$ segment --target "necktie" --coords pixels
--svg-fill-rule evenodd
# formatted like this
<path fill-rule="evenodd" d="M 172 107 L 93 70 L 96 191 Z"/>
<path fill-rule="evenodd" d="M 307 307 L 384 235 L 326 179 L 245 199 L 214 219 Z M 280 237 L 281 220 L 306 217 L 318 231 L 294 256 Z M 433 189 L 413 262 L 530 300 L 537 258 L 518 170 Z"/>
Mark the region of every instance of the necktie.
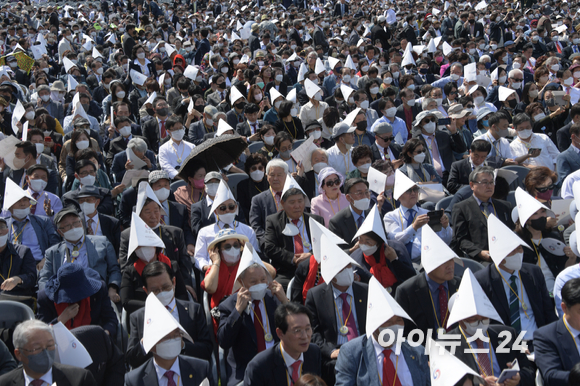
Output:
<path fill-rule="evenodd" d="M 89 220 L 87 222 L 87 231 L 88 235 L 94 235 L 93 228 L 93 223 L 94 223 L 93 219 L 89 218 Z"/>
<path fill-rule="evenodd" d="M 31 208 L 30 213 L 34 215 L 36 211 L 37 204 L 34 204 Z M 33 199 L 36 201 L 38 201 L 39 193 L 35 192 L 32 195 Z"/>
<path fill-rule="evenodd" d="M 256 125 L 255 123 L 251 125 L 253 129 L 252 132 L 252 134 L 255 134 L 256 132 Z"/>
<path fill-rule="evenodd" d="M 364 221 L 364 218 L 361 214 L 357 219 L 356 221 L 357 225 L 357 229 L 359 229 L 362 225 Z"/>
<path fill-rule="evenodd" d="M 446 291 L 446 290 L 443 284 L 440 284 L 438 290 L 439 288 L 439 304 L 440 316 L 439 314 L 440 326 L 443 328 L 447 328 L 445 327 L 446 323 L 446 319 L 448 308 L 448 297 Z"/>
<path fill-rule="evenodd" d="M 510 285 L 511 289 L 510 296 L 510 317 L 511 325 L 516 331 L 518 334 L 521 330 L 521 322 L 520 318 L 519 309 L 518 289 L 516 280 L 518 276 L 512 275 L 510 278 Z"/>
<path fill-rule="evenodd" d="M 292 383 L 295 384 L 298 380 L 300 377 L 300 369 L 302 362 L 301 360 L 297 360 L 291 365 L 292 369 Z"/>
<path fill-rule="evenodd" d="M 300 233 L 298 233 L 298 234 L 294 236 L 294 244 L 295 254 L 301 254 L 304 252 L 302 240 Z M 292 220 L 292 221 L 297 228 L 299 219 L 295 219 L 297 220 Z"/>
<path fill-rule="evenodd" d="M 576 45 L 574 45 L 573 47 L 572 45 L 573 51 L 573 53 L 577 53 L 578 51 L 578 49 Z"/>
<path fill-rule="evenodd" d="M 256 332 L 257 339 L 258 353 L 266 349 L 265 338 L 264 333 L 265 335 L 265 330 L 263 327 L 263 322 L 262 313 L 259 306 L 261 300 L 253 300 L 254 308 L 254 325 Z"/>
<path fill-rule="evenodd" d="M 22 233 L 25 226 L 26 226 L 27 220 L 23 220 L 25 221 L 13 221 L 16 225 L 16 231 L 14 235 L 13 234 L 14 239 L 13 243 L 16 244 L 22 244 L 23 237 Z"/>
<path fill-rule="evenodd" d="M 477 353 L 477 360 L 481 368 L 484 372 L 483 376 L 493 376 L 493 372 L 487 350 L 486 352 Z M 478 349 L 485 349 L 483 343 L 480 339 L 476 339 L 476 344 Z"/>
<path fill-rule="evenodd" d="M 161 138 L 165 138 L 167 133 L 166 132 L 165 126 L 165 122 L 164 120 L 160 122 L 161 126 L 161 131 L 160 129 L 161 134 Z"/>
<path fill-rule="evenodd" d="M 411 226 L 412 222 L 413 224 L 415 214 L 415 210 L 413 209 L 409 209 L 407 212 L 406 223 L 407 221 L 407 227 Z M 413 241 L 411 241 L 406 244 L 405 245 L 410 257 L 412 257 L 412 253 Z"/>
<path fill-rule="evenodd" d="M 562 52 L 561 46 L 559 42 L 556 42 L 556 47 L 559 54 L 563 53 Z"/>
<path fill-rule="evenodd" d="M 386 348 L 383 352 L 383 379 L 382 386 L 401 386 L 401 383 L 399 379 L 396 375 L 396 370 L 390 358 L 390 353 L 391 355 L 392 350 Z"/>
<path fill-rule="evenodd" d="M 344 4 L 341 4 L 341 15 L 344 16 Z"/>
<path fill-rule="evenodd" d="M 342 300 L 342 320 L 348 329 L 347 337 L 348 341 L 357 337 L 358 333 L 354 317 L 351 313 L 351 309 L 350 305 L 347 300 L 348 294 L 346 293 L 342 293 L 339 295 Z"/>
<path fill-rule="evenodd" d="M 482 211 L 485 215 L 487 218 L 489 215 L 489 211 L 488 207 L 489 203 L 487 202 L 482 202 L 480 206 Z"/>
<path fill-rule="evenodd" d="M 430 148 L 432 155 L 432 163 L 437 172 L 439 176 L 442 176 L 442 166 L 440 162 L 440 158 L 438 149 L 437 145 L 435 141 L 435 137 L 431 135 L 430 140 L 431 138 L 431 144 L 429 148 Z"/>
<path fill-rule="evenodd" d="M 33 386 L 42 386 L 44 383 L 45 382 L 41 379 L 36 379 L 32 381 L 31 381 L 30 385 Z"/>
<path fill-rule="evenodd" d="M 281 192 L 275 192 L 275 196 L 276 206 L 278 213 L 281 209 L 282 211 L 281 202 Z"/>
<path fill-rule="evenodd" d="M 168 371 L 166 371 L 164 375 L 168 380 L 167 385 L 170 386 L 176 386 L 176 384 L 173 378 L 174 372 L 170 370 Z"/>
<path fill-rule="evenodd" d="M 492 149 L 491 152 L 492 157 L 497 157 L 501 155 L 497 153 L 498 144 L 499 140 L 495 140 L 493 143 Z"/>

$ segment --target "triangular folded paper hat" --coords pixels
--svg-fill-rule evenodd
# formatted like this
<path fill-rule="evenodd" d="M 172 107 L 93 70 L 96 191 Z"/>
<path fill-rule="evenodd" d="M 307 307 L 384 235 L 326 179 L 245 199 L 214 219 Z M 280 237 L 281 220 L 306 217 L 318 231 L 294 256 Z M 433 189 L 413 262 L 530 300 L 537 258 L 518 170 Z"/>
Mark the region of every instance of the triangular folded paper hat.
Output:
<path fill-rule="evenodd" d="M 285 99 L 283 94 L 282 94 L 277 90 L 273 87 L 269 90 L 270 94 L 270 101 L 271 105 L 274 105 L 275 100 L 280 97 L 281 97 L 284 99 Z"/>
<path fill-rule="evenodd" d="M 407 43 L 407 44 L 403 57 L 401 64 L 401 66 L 405 66 L 411 64 L 415 65 L 416 64 L 414 58 L 412 54 L 413 50 L 412 44 L 411 43 Z"/>
<path fill-rule="evenodd" d="M 199 71 L 199 69 L 191 65 L 188 65 L 184 71 L 183 75 L 188 78 L 192 80 L 195 80 Z"/>
<path fill-rule="evenodd" d="M 80 101 L 81 100 L 77 101 L 72 112 L 73 119 L 76 115 L 79 115 L 87 120 L 89 120 L 89 118 L 82 105 Z M 78 95 L 80 94 L 75 94 Z"/>
<path fill-rule="evenodd" d="M 216 133 L 216 137 L 218 137 L 230 130 L 233 130 L 235 134 L 236 133 L 235 129 L 228 124 L 225 120 L 221 119 L 220 119 L 218 123 L 218 127 Z"/>
<path fill-rule="evenodd" d="M 357 108 L 352 111 L 344 118 L 343 123 L 347 124 L 349 127 L 352 126 L 353 123 L 356 117 L 359 113 L 361 109 L 362 108 Z"/>
<path fill-rule="evenodd" d="M 66 57 L 63 57 L 63 63 L 65 68 L 65 72 L 68 73 L 71 68 L 76 67 L 76 66 L 71 60 Z"/>
<path fill-rule="evenodd" d="M 238 31 L 242 29 L 243 27 L 243 25 L 239 22 L 241 21 L 237 20 L 236 25 L 236 30 Z"/>
<path fill-rule="evenodd" d="M 331 70 L 334 70 L 334 68 L 336 65 L 336 64 L 340 63 L 340 59 L 335 58 L 331 56 L 328 57 L 328 62 Z"/>
<path fill-rule="evenodd" d="M 347 101 L 349 97 L 355 90 L 352 88 L 343 84 L 341 86 L 340 84 L 340 89 L 343 95 L 344 100 Z"/>
<path fill-rule="evenodd" d="M 11 179 L 7 177 L 6 182 L 4 196 L 3 210 L 7 210 L 20 200 L 25 197 L 29 198 L 32 205 L 36 204 L 36 200 L 29 194 L 27 190 L 24 190 L 19 186 Z"/>
<path fill-rule="evenodd" d="M 155 99 L 157 96 L 157 94 L 155 90 L 148 98 L 144 103 L 144 105 L 151 104 L 152 104 Z"/>
<path fill-rule="evenodd" d="M 303 190 L 300 186 L 292 176 L 293 175 L 289 174 L 286 177 L 283 189 L 280 197 L 284 197 L 284 194 L 289 190 L 293 188 L 297 188 L 298 189 L 306 196 L 305 192 Z"/>
<path fill-rule="evenodd" d="M 433 53 L 437 51 L 437 47 L 433 38 L 429 41 L 428 48 L 428 53 Z"/>
<path fill-rule="evenodd" d="M 431 377 L 431 386 L 451 386 L 455 385 L 466 375 L 471 375 L 478 380 L 480 385 L 485 384 L 485 380 L 462 361 L 445 349 L 445 345 L 440 345 L 433 340 L 429 335 L 428 338 L 427 347 L 429 347 L 429 361 Z"/>
<path fill-rule="evenodd" d="M 364 44 L 365 44 L 365 42 L 364 38 L 360 38 L 358 41 L 356 46 L 359 47 Z"/>
<path fill-rule="evenodd" d="M 301 63 L 298 74 L 297 81 L 299 82 L 305 80 L 305 76 L 308 71 L 308 70 L 307 66 L 303 63 Z"/>
<path fill-rule="evenodd" d="M 159 300 L 151 291 L 146 299 L 144 315 L 143 338 L 143 347 L 145 352 L 147 353 L 162 339 L 174 330 L 179 329 L 181 332 L 182 336 L 192 342 L 194 342 L 187 332 L 171 314 Z"/>
<path fill-rule="evenodd" d="M 96 48 L 97 47 L 93 47 L 92 52 L 92 57 L 95 59 L 99 57 L 103 58 L 103 57 Z"/>
<path fill-rule="evenodd" d="M 444 55 L 446 56 L 453 51 L 453 49 L 451 45 L 449 45 L 445 40 L 442 47 Z"/>
<path fill-rule="evenodd" d="M 17 124 L 25 114 L 27 112 L 26 111 L 21 101 L 18 99 L 15 107 L 12 114 L 11 125 L 13 132 L 17 135 L 19 131 Z"/>
<path fill-rule="evenodd" d="M 498 72 L 499 74 L 498 69 L 499 67 L 495 69 L 490 75 L 492 80 L 497 80 L 498 78 Z"/>
<path fill-rule="evenodd" d="M 216 193 L 214 199 L 208 218 L 210 218 L 214 211 L 222 204 L 231 198 L 235 202 L 236 200 L 228 185 L 224 180 L 220 180 L 220 182 Z"/>
<path fill-rule="evenodd" d="M 236 101 L 240 99 L 244 99 L 244 97 L 242 93 L 240 92 L 238 88 L 234 86 L 235 87 L 231 87 L 230 100 L 230 104 L 233 105 L 234 105 Z M 274 91 L 275 89 L 275 88 L 273 89 Z M 272 88 L 271 91 L 272 92 Z"/>
<path fill-rule="evenodd" d="M 316 93 L 320 92 L 321 88 L 309 79 L 305 79 L 304 81 L 304 85 L 306 90 L 306 93 L 309 98 L 313 98 Z"/>
<path fill-rule="evenodd" d="M 69 74 L 67 76 L 67 92 L 69 92 L 77 88 L 75 87 L 78 86 L 78 82 L 74 79 L 74 77 Z"/>
<path fill-rule="evenodd" d="M 320 263 L 322 251 L 321 239 L 322 233 L 332 242 L 336 244 L 348 244 L 347 242 L 338 236 L 323 225 L 319 223 L 311 217 L 309 217 L 310 234 L 312 243 L 312 252 L 317 262 Z"/>
<path fill-rule="evenodd" d="M 318 76 L 321 73 L 326 71 L 326 69 L 321 59 L 319 58 L 317 58 L 315 68 L 315 72 Z"/>
<path fill-rule="evenodd" d="M 170 44 L 166 43 L 165 45 L 167 57 L 171 57 L 172 53 L 176 51 L 174 47 Z"/>
<path fill-rule="evenodd" d="M 138 85 L 142 86 L 145 82 L 147 80 L 147 76 L 139 72 L 132 69 L 131 68 L 130 75 L 132 81 Z"/>
<path fill-rule="evenodd" d="M 421 55 L 426 46 L 424 45 L 415 45 L 417 46 L 413 46 L 412 49 L 417 55 Z"/>
<path fill-rule="evenodd" d="M 500 85 L 498 94 L 499 96 L 499 101 L 505 101 L 511 94 L 516 92 L 515 90 L 505 87 L 501 86 Z"/>
<path fill-rule="evenodd" d="M 93 361 L 90 355 L 84 346 L 69 330 L 61 321 L 56 324 L 52 325 L 53 334 L 58 352 L 59 358 L 59 363 L 80 368 L 85 368 L 94 362 Z"/>
<path fill-rule="evenodd" d="M 139 247 L 156 247 L 165 248 L 165 245 L 161 238 L 141 219 L 137 213 L 133 213 L 131 220 L 130 237 L 127 256 L 131 256 L 134 251 Z"/>
<path fill-rule="evenodd" d="M 361 266 L 324 234 L 321 234 L 321 241 L 321 274 L 325 282 L 330 284 L 334 277 L 348 265 L 351 264 L 354 266 Z"/>
<path fill-rule="evenodd" d="M 516 205 L 518 213 L 518 217 L 521 225 L 524 227 L 528 219 L 535 213 L 542 208 L 549 210 L 546 206 L 541 203 L 522 189 L 518 187 L 515 192 Z"/>
<path fill-rule="evenodd" d="M 365 219 L 363 223 L 353 238 L 353 242 L 357 237 L 366 234 L 370 232 L 374 232 L 378 236 L 388 245 L 388 242 L 384 230 L 383 224 L 380 213 L 376 205 L 374 205 Z"/>
<path fill-rule="evenodd" d="M 469 95 L 473 94 L 479 87 L 479 85 L 475 85 L 471 87 L 467 93 Z"/>
<path fill-rule="evenodd" d="M 447 322 L 447 328 L 460 321 L 477 315 L 502 322 L 502 319 L 497 312 L 489 299 L 478 282 L 468 267 L 464 272 L 456 297 Z"/>
<path fill-rule="evenodd" d="M 144 206 L 147 199 L 148 198 L 154 201 L 159 205 L 162 215 L 165 215 L 165 212 L 162 206 L 154 192 L 148 182 L 144 181 L 139 183 L 137 201 L 135 214 L 136 213 L 139 215 Z"/>
<path fill-rule="evenodd" d="M 357 69 L 355 64 L 351 56 L 352 55 L 348 55 L 348 56 L 346 60 L 345 67 L 356 71 Z"/>
<path fill-rule="evenodd" d="M 158 82 L 160 88 L 164 86 L 164 82 L 166 74 L 164 73 L 160 75 Z"/>
<path fill-rule="evenodd" d="M 421 261 L 426 273 L 428 274 L 443 264 L 453 259 L 457 263 L 463 267 L 463 262 L 457 255 L 435 232 L 428 224 L 427 224 L 422 227 L 421 250 Z"/>
<path fill-rule="evenodd" d="M 393 192 L 393 199 L 398 200 L 400 196 L 410 189 L 414 186 L 417 186 L 417 184 L 409 178 L 398 169 L 397 169 L 395 173 L 395 182 Z"/>
<path fill-rule="evenodd" d="M 300 59 L 296 52 L 294 52 L 287 60 L 287 62 L 291 62 L 297 60 L 299 60 Z"/>
<path fill-rule="evenodd" d="M 507 256 L 520 245 L 530 248 L 517 234 L 516 234 L 510 229 L 493 214 L 490 214 L 487 221 L 488 231 L 488 235 L 489 253 L 494 263 L 499 266 L 506 256 Z"/>
<path fill-rule="evenodd" d="M 232 294 L 238 291 L 242 284 L 237 280 L 247 268 L 254 264 L 260 265 L 266 272 L 266 276 L 269 282 L 271 277 L 266 267 L 253 247 L 251 243 L 246 242 L 240 260 L 232 291 Z"/>
<path fill-rule="evenodd" d="M 111 35 L 107 40 L 107 41 L 113 43 L 111 44 L 115 44 L 117 43 L 117 39 L 115 34 L 111 34 Z"/>
<path fill-rule="evenodd" d="M 398 316 L 408 320 L 414 322 L 412 319 L 388 292 L 386 288 L 372 275 L 369 281 L 366 321 L 366 332 L 367 338 L 370 338 L 377 329 L 394 316 Z"/>
<path fill-rule="evenodd" d="M 296 87 L 289 92 L 288 93 L 286 97 L 286 100 L 291 101 L 294 103 L 298 102 L 297 101 L 296 96 Z"/>

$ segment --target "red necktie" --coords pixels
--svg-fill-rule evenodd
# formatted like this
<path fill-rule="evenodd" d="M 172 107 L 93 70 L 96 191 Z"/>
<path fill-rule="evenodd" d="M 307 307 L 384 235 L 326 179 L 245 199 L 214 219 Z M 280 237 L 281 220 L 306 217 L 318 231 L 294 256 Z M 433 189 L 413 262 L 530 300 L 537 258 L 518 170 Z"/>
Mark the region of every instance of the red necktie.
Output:
<path fill-rule="evenodd" d="M 292 383 L 295 384 L 298 380 L 300 377 L 300 367 L 302 363 L 302 361 L 300 360 L 298 360 L 291 365 L 291 366 L 293 370 L 292 373 Z"/>
<path fill-rule="evenodd" d="M 445 288 L 442 283 L 439 287 L 439 304 L 440 312 L 439 319 L 441 324 L 440 326 L 441 328 L 445 328 L 447 312 L 448 310 L 448 299 Z"/>
<path fill-rule="evenodd" d="M 33 386 L 42 386 L 44 383 L 45 382 L 41 379 L 36 379 L 32 381 L 31 381 L 30 385 Z"/>
<path fill-rule="evenodd" d="M 486 373 L 481 375 L 483 376 L 493 376 L 493 372 L 491 366 L 490 360 L 487 352 L 483 352 L 481 353 L 477 353 L 477 360 L 481 368 L 481 369 Z M 484 345 L 483 347 L 483 342 L 479 339 L 475 340 L 478 349 L 485 349 Z"/>
<path fill-rule="evenodd" d="M 33 204 L 35 205 L 31 206 L 31 210 L 30 213 L 34 215 L 35 213 L 37 204 Z M 38 201 L 39 193 L 35 192 L 32 195 L 33 199 L 36 201 Z"/>
<path fill-rule="evenodd" d="M 556 42 L 556 47 L 559 54 L 563 53 L 562 52 L 561 48 L 561 44 L 558 42 Z"/>
<path fill-rule="evenodd" d="M 358 333 L 354 317 L 351 313 L 351 309 L 350 305 L 347 300 L 348 293 L 342 293 L 338 296 L 342 299 L 342 318 L 343 324 L 344 322 L 348 329 L 347 337 L 348 341 L 357 337 L 358 337 Z"/>
<path fill-rule="evenodd" d="M 253 300 L 254 308 L 254 326 L 256 331 L 258 350 L 258 352 L 264 351 L 266 349 L 265 340 L 265 330 L 263 327 L 263 322 L 262 313 L 259 306 L 261 300 Z"/>
<path fill-rule="evenodd" d="M 386 349 L 382 351 L 384 356 L 383 361 L 383 381 L 382 386 L 401 386 L 401 383 L 399 379 L 396 375 L 396 370 L 390 358 L 390 353 L 391 355 L 392 350 Z"/>
<path fill-rule="evenodd" d="M 167 133 L 166 132 L 165 125 L 165 121 L 161 121 L 160 124 L 161 122 L 161 138 L 165 138 Z"/>
<path fill-rule="evenodd" d="M 302 239 L 300 233 L 298 233 L 298 234 L 294 236 L 294 249 L 295 249 L 294 253 L 296 254 L 300 254 L 304 253 L 303 245 L 302 243 Z M 297 220 L 292 220 L 292 221 L 297 228 L 299 219 L 295 219 Z"/>
<path fill-rule="evenodd" d="M 174 372 L 170 370 L 165 372 L 164 376 L 168 379 L 167 386 L 176 386 L 176 384 L 173 378 Z"/>

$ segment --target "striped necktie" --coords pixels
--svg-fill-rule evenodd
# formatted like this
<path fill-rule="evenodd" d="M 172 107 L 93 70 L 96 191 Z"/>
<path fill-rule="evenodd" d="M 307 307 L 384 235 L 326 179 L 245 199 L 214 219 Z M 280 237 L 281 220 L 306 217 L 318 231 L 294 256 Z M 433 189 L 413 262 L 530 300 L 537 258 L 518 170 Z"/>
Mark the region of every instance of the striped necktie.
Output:
<path fill-rule="evenodd" d="M 517 276 L 513 274 L 510 278 L 510 285 L 511 289 L 509 306 L 510 310 L 510 319 L 512 328 L 514 328 L 518 334 L 521 330 L 521 323 L 519 309 L 520 307 L 518 295 L 518 289 L 516 280 Z"/>

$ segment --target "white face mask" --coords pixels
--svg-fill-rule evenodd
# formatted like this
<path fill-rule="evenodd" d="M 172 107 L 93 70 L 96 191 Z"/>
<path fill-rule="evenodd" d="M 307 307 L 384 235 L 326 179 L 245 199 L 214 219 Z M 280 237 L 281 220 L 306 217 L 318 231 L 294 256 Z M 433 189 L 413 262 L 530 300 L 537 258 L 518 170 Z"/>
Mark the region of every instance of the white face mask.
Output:
<path fill-rule="evenodd" d="M 451 74 L 450 77 L 453 81 L 455 81 L 459 80 L 460 76 L 461 75 L 455 74 Z"/>
<path fill-rule="evenodd" d="M 390 331 L 393 333 L 390 335 L 387 333 L 385 333 L 384 338 L 385 342 L 388 342 L 391 336 L 395 337 L 393 343 L 388 347 L 390 347 L 396 343 L 403 331 L 404 327 L 405 326 L 396 324 L 388 327 L 379 327 L 379 333 L 381 333 L 384 331 Z"/>
<path fill-rule="evenodd" d="M 124 98 L 126 94 L 125 91 L 119 91 L 114 94 L 118 97 L 116 98 L 122 99 Z"/>
<path fill-rule="evenodd" d="M 82 203 L 79 205 L 82 211 L 86 216 L 90 215 L 94 213 L 96 208 L 96 203 L 92 203 L 84 202 L 86 203 Z"/>
<path fill-rule="evenodd" d="M 30 186 L 32 190 L 38 193 L 43 191 L 46 186 L 47 186 L 47 182 L 43 180 L 39 179 L 31 179 L 30 182 Z"/>
<path fill-rule="evenodd" d="M 545 112 L 544 114 L 543 112 L 538 114 L 533 117 L 534 119 L 534 121 L 538 121 L 546 117 Z"/>
<path fill-rule="evenodd" d="M 209 126 L 213 126 L 214 122 L 212 119 L 208 118 L 206 118 L 206 124 Z"/>
<path fill-rule="evenodd" d="M 322 99 L 322 95 L 321 97 L 320 93 L 316 93 L 313 97 L 313 99 L 317 101 L 321 101 Z"/>
<path fill-rule="evenodd" d="M 357 167 L 360 172 L 363 173 L 368 173 L 369 170 L 371 166 L 371 163 L 367 163 Z"/>
<path fill-rule="evenodd" d="M 360 244 L 359 242 L 359 246 L 361 250 L 365 255 L 370 256 L 374 254 L 377 250 L 379 245 L 369 246 L 365 244 Z"/>
<path fill-rule="evenodd" d="M 571 77 L 566 79 L 563 82 L 565 85 L 570 86 L 574 84 L 574 79 Z"/>
<path fill-rule="evenodd" d="M 35 112 L 34 111 L 30 111 L 25 114 L 25 118 L 28 120 L 30 120 L 34 119 L 35 115 Z"/>
<path fill-rule="evenodd" d="M 283 80 L 283 75 L 279 74 L 275 76 L 275 78 L 277 82 L 282 82 Z"/>
<path fill-rule="evenodd" d="M 424 160 L 426 156 L 426 154 L 424 153 L 421 153 L 414 155 L 413 159 L 415 159 L 413 160 L 419 163 L 422 163 Z"/>
<path fill-rule="evenodd" d="M 519 131 L 517 133 L 518 137 L 522 139 L 529 139 L 533 132 L 532 129 L 527 129 L 529 130 L 525 130 Z"/>
<path fill-rule="evenodd" d="M 465 325 L 467 334 L 471 336 L 475 335 L 478 330 L 481 330 L 482 334 L 485 335 L 489 326 L 489 319 L 483 319 L 485 320 L 476 321 L 472 323 L 463 322 L 465 323 Z"/>
<path fill-rule="evenodd" d="M 262 94 L 256 94 L 255 93 L 254 98 L 256 101 L 261 101 L 262 99 Z"/>
<path fill-rule="evenodd" d="M 416 101 L 414 100 L 416 99 L 411 99 L 406 102 L 409 107 L 413 107 L 414 106 Z"/>
<path fill-rule="evenodd" d="M 307 136 L 312 137 L 316 140 L 320 138 L 322 134 L 322 132 L 318 130 L 314 130 L 316 131 L 313 131 Z"/>
<path fill-rule="evenodd" d="M 354 204 L 353 204 L 358 210 L 365 211 L 369 208 L 370 200 L 370 198 L 365 198 L 358 200 L 354 201 Z"/>
<path fill-rule="evenodd" d="M 274 103 L 275 108 L 278 109 L 279 109 L 282 102 L 283 101 L 278 101 Z"/>
<path fill-rule="evenodd" d="M 291 116 L 296 117 L 298 114 L 298 109 L 294 108 L 292 108 L 291 111 Z"/>
<path fill-rule="evenodd" d="M 354 279 L 354 273 L 352 268 L 345 268 L 337 274 L 336 274 L 335 278 L 336 280 L 336 284 L 342 286 L 349 286 L 353 283 Z"/>
<path fill-rule="evenodd" d="M 205 185 L 205 192 L 210 196 L 214 197 L 217 192 L 218 186 L 219 188 L 219 183 L 211 183 Z"/>
<path fill-rule="evenodd" d="M 370 88 L 369 90 L 371 94 L 378 94 L 379 92 L 379 87 L 372 87 L 374 88 Z"/>
<path fill-rule="evenodd" d="M 142 59 L 146 58 L 145 57 L 145 53 L 137 53 L 137 58 Z"/>
<path fill-rule="evenodd" d="M 160 357 L 164 359 L 169 360 L 177 357 L 181 353 L 182 345 L 182 338 L 174 338 L 176 339 L 171 339 L 161 342 L 156 345 L 156 354 Z"/>
<path fill-rule="evenodd" d="M 2 236 L 0 236 L 0 247 L 2 247 L 6 245 L 8 237 L 8 233 Z"/>
<path fill-rule="evenodd" d="M 518 69 L 521 68 L 521 64 L 519 62 L 515 62 L 512 64 L 512 68 L 514 69 Z"/>
<path fill-rule="evenodd" d="M 146 262 L 150 262 L 155 256 L 156 251 L 156 247 L 147 246 L 144 246 L 140 247 L 135 250 L 135 255 L 136 253 L 137 257 Z"/>
<path fill-rule="evenodd" d="M 30 214 L 30 207 L 26 207 L 28 208 L 20 209 L 12 209 L 12 217 L 19 219 L 23 219 Z"/>
<path fill-rule="evenodd" d="M 499 83 L 501 84 L 505 84 L 506 80 L 507 80 L 507 76 L 500 76 L 498 80 Z"/>
<path fill-rule="evenodd" d="M 228 250 L 222 250 L 223 256 L 225 261 L 229 263 L 236 263 L 240 258 L 240 248 L 234 248 L 233 246 Z"/>
<path fill-rule="evenodd" d="M 274 144 L 274 140 L 275 136 L 264 136 L 264 143 L 270 146 Z"/>
<path fill-rule="evenodd" d="M 369 101 L 367 100 L 364 101 L 360 103 L 360 108 L 364 110 L 365 110 L 369 108 Z"/>
<path fill-rule="evenodd" d="M 171 133 L 171 137 L 177 141 L 181 141 L 183 138 L 185 134 L 185 129 L 179 129 L 181 130 L 172 131 Z"/>
<path fill-rule="evenodd" d="M 390 107 L 392 108 L 388 108 L 385 112 L 385 115 L 390 118 L 394 117 L 396 115 L 397 109 L 396 107 Z"/>
<path fill-rule="evenodd" d="M 263 299 L 266 293 L 267 289 L 267 284 L 265 283 L 260 283 L 248 288 L 249 291 L 253 300 L 259 300 Z"/>
<path fill-rule="evenodd" d="M 475 97 L 474 100 L 475 105 L 479 106 L 483 104 L 484 102 L 484 97 L 482 96 L 477 96 L 479 97 Z"/>
<path fill-rule="evenodd" d="M 95 181 L 95 176 L 89 175 L 86 176 L 80 179 L 80 183 L 84 186 L 87 185 L 89 186 L 94 185 Z"/>
<path fill-rule="evenodd" d="M 77 227 L 79 228 L 73 228 L 64 233 L 64 237 L 67 241 L 71 242 L 75 242 L 83 237 L 84 233 L 84 229 L 81 227 Z"/>
<path fill-rule="evenodd" d="M 423 126 L 423 128 L 427 133 L 432 134 L 436 129 L 436 123 L 434 122 L 429 122 Z"/>
<path fill-rule="evenodd" d="M 119 134 L 124 137 L 128 137 L 131 133 L 131 126 L 125 126 L 120 129 L 119 130 Z"/>
<path fill-rule="evenodd" d="M 364 66 L 360 69 L 364 72 L 367 72 L 369 70 L 369 66 L 367 65 Z M 364 50 L 364 47 L 363 48 Z"/>
<path fill-rule="evenodd" d="M 87 149 L 89 146 L 89 141 L 87 140 L 84 140 L 76 142 L 76 145 L 79 150 Z"/>
<path fill-rule="evenodd" d="M 158 300 L 165 306 L 168 306 L 174 298 L 174 292 L 173 288 L 170 290 L 161 292 L 155 296 L 159 299 Z"/>
<path fill-rule="evenodd" d="M 264 176 L 264 171 L 262 170 L 256 170 L 250 173 L 250 176 L 254 181 L 258 182 L 262 181 L 262 180 Z"/>
<path fill-rule="evenodd" d="M 344 75 L 343 78 L 343 82 L 348 83 L 350 83 L 351 77 L 350 75 Z"/>
<path fill-rule="evenodd" d="M 318 174 L 323 169 L 329 166 L 328 165 L 328 164 L 323 162 L 319 162 L 319 163 L 314 164 L 312 168 L 313 168 L 314 172 Z"/>
<path fill-rule="evenodd" d="M 517 253 L 511 256 L 507 256 L 504 260 L 504 265 L 507 269 L 512 270 L 517 270 L 521 269 L 523 260 L 523 252 L 521 253 Z"/>
<path fill-rule="evenodd" d="M 392 77 L 386 77 L 383 79 L 383 83 L 386 84 L 391 84 L 392 82 Z"/>
<path fill-rule="evenodd" d="M 50 95 L 42 95 L 41 98 L 43 102 L 48 102 L 50 98 Z"/>
<path fill-rule="evenodd" d="M 551 66 L 551 70 L 555 72 L 556 72 L 560 69 L 560 65 L 559 64 L 555 64 Z"/>
<path fill-rule="evenodd" d="M 168 198 L 170 194 L 170 190 L 166 188 L 160 188 L 154 192 L 159 201 L 163 202 L 164 201 Z"/>

